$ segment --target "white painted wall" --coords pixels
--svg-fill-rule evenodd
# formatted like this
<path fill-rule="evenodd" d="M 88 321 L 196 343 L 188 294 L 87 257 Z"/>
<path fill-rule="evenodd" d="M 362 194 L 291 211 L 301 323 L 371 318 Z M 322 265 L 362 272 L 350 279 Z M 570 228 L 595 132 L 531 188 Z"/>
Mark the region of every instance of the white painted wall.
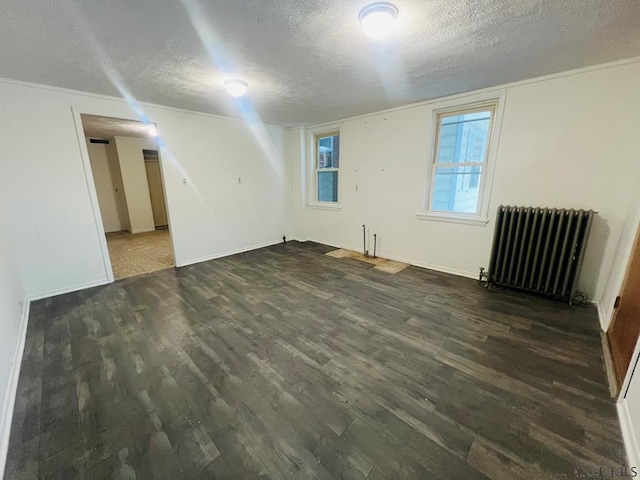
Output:
<path fill-rule="evenodd" d="M 628 464 L 636 467 L 640 470 L 640 365 L 637 365 L 638 359 L 640 355 L 640 343 L 638 343 L 634 353 L 626 382 L 623 385 L 618 403 L 618 411 L 624 440 L 628 458 Z M 634 365 L 636 365 L 634 372 Z"/>
<path fill-rule="evenodd" d="M 620 293 L 632 252 L 636 235 L 640 222 L 640 177 L 633 191 L 632 197 L 626 210 L 626 215 L 603 298 L 601 304 L 601 318 L 604 322 L 603 329 L 609 327 L 616 296 Z M 635 372 L 633 367 L 638 361 L 640 354 L 640 341 L 636 347 L 627 375 L 629 378 L 624 382 L 618 404 L 618 409 L 624 438 L 630 465 L 640 466 L 640 368 L 636 367 Z"/>
<path fill-rule="evenodd" d="M 156 125 L 166 146 L 160 150 L 177 265 L 187 264 L 279 241 L 283 234 L 353 248 L 360 248 L 362 222 L 379 235 L 380 255 L 475 277 L 479 266 L 487 266 L 494 225 L 483 227 L 418 220 L 415 215 L 423 205 L 433 110 L 440 105 L 437 101 L 342 121 L 340 189 L 341 211 L 306 208 L 306 179 L 305 136 L 303 130 L 250 126 L 238 121 L 145 104 L 145 112 Z M 630 63 L 503 87 L 507 95 L 490 206 L 491 217 L 500 203 L 596 209 L 601 219 L 595 223 L 579 287 L 609 305 L 615 296 L 638 219 L 640 201 L 631 190 L 640 174 L 635 137 L 640 120 L 640 63 Z M 0 362 L 0 395 L 9 381 L 8 363 L 19 342 L 19 299 L 43 297 L 108 281 L 102 250 L 104 228 L 94 215 L 97 197 L 84 172 L 91 167 L 80 154 L 88 149 L 74 122 L 83 113 L 137 119 L 128 104 L 118 99 L 0 80 L 0 177 L 6 180 L 2 191 L 5 205 L 10 197 L 12 209 L 3 209 L 0 278 L 3 337 L 0 350 L 7 357 Z M 632 423 L 638 425 L 638 380 L 630 387 Z M 5 266 L 9 257 L 16 268 Z"/>
<path fill-rule="evenodd" d="M 124 194 L 115 170 L 119 170 L 118 159 L 112 155 L 114 153 L 107 144 L 91 143 L 87 138 L 87 148 L 89 153 L 90 161 L 102 219 L 105 232 L 116 232 L 128 229 L 128 222 L 121 218 L 121 210 L 118 205 L 124 201 L 122 197 Z"/>
<path fill-rule="evenodd" d="M 616 298 L 620 293 L 626 273 L 628 263 L 630 259 L 635 240 L 640 224 L 640 178 L 637 178 L 630 202 L 625 210 L 626 215 L 622 226 L 617 247 L 610 271 L 608 279 L 601 303 L 601 320 L 603 320 L 603 329 L 606 330 L 610 323 L 613 312 L 613 306 Z M 635 157 L 640 160 L 640 154 Z"/>
<path fill-rule="evenodd" d="M 4 471 L 7 450 L 16 388 L 19 374 L 24 334 L 26 330 L 26 305 L 25 295 L 21 280 L 13 261 L 13 256 L 0 234 L 0 329 L 1 333 L 0 338 L 0 399 L 2 403 L 2 409 L 0 413 L 0 472 Z M 9 209 L 9 185 L 2 185 L 7 182 L 0 181 L 0 187 L 4 190 L 0 194 L 0 231 L 4 232 L 6 227 L 5 221 L 7 217 L 4 213 Z M 0 171 L 4 172 L 6 166 L 3 162 Z"/>
<path fill-rule="evenodd" d="M 16 260 L 16 252 L 10 245 L 7 237 L 15 218 L 19 216 L 21 209 L 15 198 L 24 189 L 30 190 L 33 186 L 29 185 L 19 185 L 11 175 L 13 158 L 0 154 L 0 403 L 0 459 L 0 472 L 4 472 L 14 403 L 27 324 L 28 304 L 24 287 Z M 3 116 L 3 108 L 0 104 L 0 140 L 6 123 L 12 120 Z"/>
<path fill-rule="evenodd" d="M 117 136 L 112 139 L 115 145 L 117 160 L 119 165 L 124 188 L 129 221 L 129 229 L 132 234 L 154 231 L 155 227 L 143 153 L 143 149 L 158 149 L 153 141 L 140 138 Z"/>
<path fill-rule="evenodd" d="M 420 220 L 415 215 L 422 209 L 427 177 L 427 165 L 431 157 L 429 146 L 433 130 L 433 112 L 451 99 L 444 99 L 342 121 L 340 188 L 341 211 L 305 208 L 306 194 L 294 195 L 293 212 L 298 211 L 302 227 L 301 238 L 349 248 L 362 249 L 362 223 L 378 234 L 380 255 L 476 278 L 480 266 L 488 267 L 496 208 L 501 204 L 593 209 L 600 212 L 591 233 L 579 287 L 596 300 L 602 300 L 636 179 L 640 173 L 637 150 L 637 130 L 640 123 L 640 92 L 637 81 L 640 76 L 640 64 L 636 62 L 562 75 L 491 89 L 497 95 L 506 91 L 506 100 L 489 209 L 489 224 L 485 227 Z M 296 173 L 296 190 L 301 193 L 311 160 L 304 155 L 296 157 L 300 166 Z M 288 154 L 296 155 L 300 150 L 300 135 L 288 134 Z M 463 102 L 475 100 L 472 93 L 461 96 Z"/>
<path fill-rule="evenodd" d="M 0 157 L 3 171 L 13 186 L 12 209 L 2 234 L 12 251 L 28 297 L 43 297 L 109 281 L 101 247 L 104 235 L 103 223 L 95 221 L 92 202 L 98 203 L 94 192 L 86 181 L 82 153 L 87 148 L 83 136 L 79 138 L 74 119 L 81 113 L 136 119 L 131 107 L 122 100 L 0 79 Z M 166 147 L 160 152 L 177 265 L 182 265 L 279 241 L 285 232 L 286 198 L 283 129 L 276 127 L 251 127 L 239 121 L 156 106 L 142 105 L 149 119 L 156 124 Z M 261 133 L 260 142 L 256 140 L 255 132 Z"/>
<path fill-rule="evenodd" d="M 292 128 L 285 131 L 285 144 L 286 146 L 285 155 L 287 162 L 287 180 L 288 186 L 287 197 L 290 207 L 288 210 L 288 232 L 290 232 L 291 238 L 298 239 L 306 239 L 304 231 L 304 213 L 306 202 L 306 184 L 299 180 L 305 175 L 304 164 L 300 161 L 304 154 L 304 138 L 305 132 L 304 128 Z"/>

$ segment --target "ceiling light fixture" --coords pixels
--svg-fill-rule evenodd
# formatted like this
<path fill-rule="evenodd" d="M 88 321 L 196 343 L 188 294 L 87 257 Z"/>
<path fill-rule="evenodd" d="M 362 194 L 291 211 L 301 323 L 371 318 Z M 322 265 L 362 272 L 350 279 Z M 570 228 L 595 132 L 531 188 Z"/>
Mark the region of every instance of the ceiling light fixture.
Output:
<path fill-rule="evenodd" d="M 389 36 L 393 30 L 398 13 L 398 9 L 393 4 L 386 2 L 377 2 L 364 7 L 360 12 L 359 17 L 362 28 L 366 35 L 376 40 L 381 40 Z"/>
<path fill-rule="evenodd" d="M 147 127 L 148 134 L 153 137 L 159 136 L 158 135 L 157 130 L 154 124 L 149 124 L 145 127 Z"/>
<path fill-rule="evenodd" d="M 229 79 L 224 82 L 227 91 L 231 96 L 236 98 L 244 96 L 246 94 L 248 83 L 242 80 L 236 79 Z"/>

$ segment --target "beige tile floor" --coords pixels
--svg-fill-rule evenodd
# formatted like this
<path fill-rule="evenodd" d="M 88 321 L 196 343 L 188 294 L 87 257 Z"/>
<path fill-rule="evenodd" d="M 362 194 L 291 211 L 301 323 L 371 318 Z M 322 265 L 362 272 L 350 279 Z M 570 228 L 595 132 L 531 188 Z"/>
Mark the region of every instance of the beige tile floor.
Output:
<path fill-rule="evenodd" d="M 108 233 L 106 237 L 115 279 L 121 279 L 153 272 L 174 266 L 174 261 L 170 239 L 169 231 L 165 229 L 152 232 L 133 234 L 126 232 L 118 232 Z"/>

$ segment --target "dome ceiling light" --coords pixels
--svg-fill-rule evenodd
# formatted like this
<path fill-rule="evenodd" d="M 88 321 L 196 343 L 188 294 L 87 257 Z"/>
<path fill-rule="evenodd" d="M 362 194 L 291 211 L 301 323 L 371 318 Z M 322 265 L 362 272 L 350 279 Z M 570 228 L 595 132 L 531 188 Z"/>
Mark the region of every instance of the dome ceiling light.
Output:
<path fill-rule="evenodd" d="M 395 22 L 398 14 L 398 9 L 393 4 L 386 2 L 377 2 L 366 6 L 360 11 L 359 18 L 362 28 L 366 35 L 375 40 L 381 40 L 387 38 L 392 32 L 395 26 Z"/>
<path fill-rule="evenodd" d="M 229 94 L 233 97 L 238 98 L 243 96 L 247 93 L 248 83 L 242 80 L 236 79 L 227 79 L 224 83 L 226 89 Z"/>

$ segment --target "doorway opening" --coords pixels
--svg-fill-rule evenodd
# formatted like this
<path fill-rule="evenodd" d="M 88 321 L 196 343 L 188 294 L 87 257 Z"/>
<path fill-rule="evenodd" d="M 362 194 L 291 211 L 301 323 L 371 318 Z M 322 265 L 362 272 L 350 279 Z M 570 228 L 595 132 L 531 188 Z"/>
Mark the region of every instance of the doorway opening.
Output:
<path fill-rule="evenodd" d="M 155 142 L 155 128 L 137 121 L 85 114 L 81 114 L 82 125 L 87 148 L 103 226 L 115 280 L 148 273 L 175 266 L 160 153 Z"/>

